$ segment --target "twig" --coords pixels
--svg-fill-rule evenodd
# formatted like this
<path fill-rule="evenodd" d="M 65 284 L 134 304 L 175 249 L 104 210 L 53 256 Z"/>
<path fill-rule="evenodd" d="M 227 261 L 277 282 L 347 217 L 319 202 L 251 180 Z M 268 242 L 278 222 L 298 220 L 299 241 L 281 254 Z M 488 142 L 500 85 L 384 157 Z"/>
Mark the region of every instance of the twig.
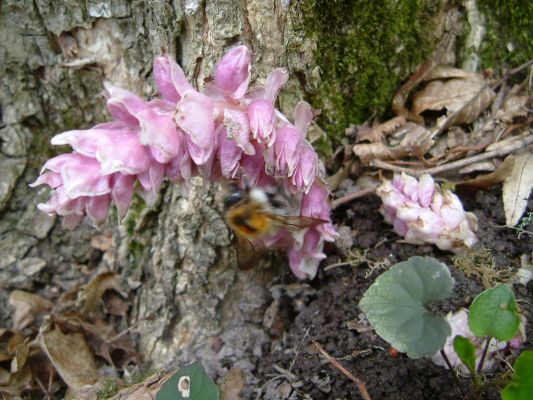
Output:
<path fill-rule="evenodd" d="M 338 361 L 325 351 L 319 343 L 315 341 L 313 344 L 317 349 L 331 364 L 352 381 L 357 385 L 360 393 L 365 400 L 371 400 L 371 398 L 367 391 L 365 383 L 361 380 L 354 376 L 351 372 L 341 365 Z"/>
<path fill-rule="evenodd" d="M 341 197 L 333 201 L 332 208 L 334 209 L 341 205 L 349 202 L 357 198 L 359 198 L 365 196 L 374 192 L 376 188 L 366 188 L 368 189 L 363 189 L 349 194 Z"/>
<path fill-rule="evenodd" d="M 377 159 L 372 161 L 371 164 L 373 167 L 380 168 L 397 172 L 403 172 L 415 176 L 419 176 L 423 174 L 429 174 L 434 175 L 451 170 L 457 169 L 483 160 L 506 155 L 521 149 L 533 143 L 533 135 L 531 135 L 519 140 L 516 140 L 509 144 L 500 148 L 460 160 L 441 165 L 431 168 L 421 170 L 399 167 Z"/>
<path fill-rule="evenodd" d="M 443 358 L 459 389 L 464 398 L 466 395 L 463 391 L 463 389 L 457 376 L 455 371 L 448 358 L 443 348 L 442 350 L 441 348 L 440 353 Z"/>
<path fill-rule="evenodd" d="M 477 367 L 477 371 L 478 375 L 481 371 L 488 351 L 488 349 L 492 338 L 489 336 L 486 341 L 482 354 L 481 358 Z"/>

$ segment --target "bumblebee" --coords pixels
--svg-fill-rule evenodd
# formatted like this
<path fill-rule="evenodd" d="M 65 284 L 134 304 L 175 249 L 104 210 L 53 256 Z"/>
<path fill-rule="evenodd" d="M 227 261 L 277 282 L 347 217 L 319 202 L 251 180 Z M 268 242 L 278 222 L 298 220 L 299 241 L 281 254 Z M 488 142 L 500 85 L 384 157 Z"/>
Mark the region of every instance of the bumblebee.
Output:
<path fill-rule="evenodd" d="M 265 250 L 262 239 L 275 235 L 282 229 L 292 232 L 318 225 L 327 221 L 315 218 L 302 216 L 296 216 L 298 207 L 294 206 L 287 197 L 278 192 L 273 188 L 263 189 L 255 188 L 251 189 L 247 187 L 241 189 L 232 184 L 231 191 L 226 197 L 224 202 L 225 220 L 234 233 L 237 241 L 239 266 L 243 269 L 249 269 L 261 256 Z"/>

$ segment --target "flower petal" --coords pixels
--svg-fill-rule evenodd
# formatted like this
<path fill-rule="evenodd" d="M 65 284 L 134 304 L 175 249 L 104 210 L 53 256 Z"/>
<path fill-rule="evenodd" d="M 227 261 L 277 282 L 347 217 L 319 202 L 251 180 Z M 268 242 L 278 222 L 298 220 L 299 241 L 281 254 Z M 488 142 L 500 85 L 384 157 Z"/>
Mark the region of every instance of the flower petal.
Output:
<path fill-rule="evenodd" d="M 228 108 L 226 108 L 224 112 L 224 125 L 226 126 L 227 138 L 235 140 L 236 144 L 243 150 L 245 154 L 252 155 L 255 153 L 255 149 L 250 142 L 250 128 L 247 115 L 246 113 Z"/>
<path fill-rule="evenodd" d="M 215 74 L 215 83 L 224 95 L 234 100 L 242 98 L 247 90 L 251 75 L 251 57 L 250 52 L 246 46 L 242 45 L 233 48 L 226 53 L 217 66 Z"/>
<path fill-rule="evenodd" d="M 227 129 L 222 128 L 219 133 L 218 139 L 219 145 L 219 155 L 222 175 L 228 179 L 234 179 L 239 171 L 241 158 L 243 151 L 234 139 L 228 138 Z"/>
<path fill-rule="evenodd" d="M 213 117 L 214 107 L 213 101 L 206 96 L 198 92 L 192 91 L 185 92 L 182 98 L 177 105 L 176 113 L 174 119 L 176 123 L 187 135 L 186 141 L 191 157 L 196 164 L 203 164 L 208 160 L 214 150 L 215 134 L 215 126 Z"/>
<path fill-rule="evenodd" d="M 294 112 L 294 123 L 298 131 L 301 132 L 302 138 L 304 138 L 311 123 L 314 117 L 314 113 L 311 107 L 308 103 L 304 101 L 300 101 L 296 106 Z"/>
<path fill-rule="evenodd" d="M 283 85 L 287 82 L 289 75 L 287 70 L 283 68 L 279 68 L 272 71 L 268 76 L 265 83 L 265 88 L 264 99 L 268 101 L 273 105 L 280 90 Z"/>
<path fill-rule="evenodd" d="M 298 162 L 299 155 L 297 152 L 298 147 L 302 139 L 300 132 L 293 127 L 287 126 L 276 130 L 276 138 L 274 143 L 275 155 L 275 166 L 277 175 L 286 176 L 291 177 Z"/>
<path fill-rule="evenodd" d="M 119 174 L 114 175 L 113 188 L 111 192 L 111 197 L 116 206 L 119 220 L 122 220 L 125 216 L 130 206 L 134 190 L 134 184 L 136 180 L 135 176 L 129 175 Z"/>
<path fill-rule="evenodd" d="M 104 222 L 107 218 L 108 213 L 111 199 L 109 195 L 99 196 L 91 197 L 87 199 L 86 208 L 87 215 L 92 219 L 95 226 L 98 226 Z"/>
<path fill-rule="evenodd" d="M 135 94 L 119 87 L 115 86 L 108 82 L 104 82 L 105 89 L 104 94 L 107 99 L 107 108 L 113 117 L 129 125 L 136 126 L 138 121 L 135 115 L 147 107 L 146 102 Z"/>
<path fill-rule="evenodd" d="M 154 79 L 163 97 L 168 100 L 177 103 L 181 98 L 182 94 L 189 90 L 194 90 L 192 86 L 189 83 L 181 67 L 168 55 L 163 55 L 155 58 L 153 66 L 153 73 Z"/>
<path fill-rule="evenodd" d="M 272 145 L 275 139 L 275 133 L 274 129 L 275 123 L 275 111 L 273 106 L 269 101 L 258 99 L 260 100 L 255 100 L 250 103 L 247 108 L 247 112 L 250 123 L 250 129 L 252 133 L 252 137 L 260 143 L 265 142 L 270 146 Z"/>

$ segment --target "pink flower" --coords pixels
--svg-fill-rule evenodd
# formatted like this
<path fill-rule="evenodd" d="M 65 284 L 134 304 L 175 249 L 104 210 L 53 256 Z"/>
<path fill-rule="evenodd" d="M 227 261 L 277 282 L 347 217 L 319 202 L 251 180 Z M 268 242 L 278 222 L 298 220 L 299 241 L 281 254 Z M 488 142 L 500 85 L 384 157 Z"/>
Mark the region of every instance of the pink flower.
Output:
<path fill-rule="evenodd" d="M 68 131 L 53 137 L 52 144 L 70 145 L 74 151 L 51 159 L 45 164 L 41 175 L 32 186 L 46 184 L 53 190 L 49 201 L 37 206 L 45 212 L 62 216 L 64 227 L 75 228 L 87 214 L 96 225 L 105 221 L 111 203 L 115 204 L 120 220 L 126 215 L 135 191 L 150 205 L 154 204 L 164 179 L 181 185 L 186 192 L 189 178 L 199 175 L 210 181 L 239 180 L 243 184 L 265 188 L 277 186 L 298 203 L 293 216 L 301 215 L 327 221 L 298 232 L 291 232 L 283 229 L 272 236 L 260 238 L 265 248 L 287 248 L 292 271 L 300 278 L 315 277 L 319 260 L 325 257 L 322 251 L 324 241 L 332 241 L 336 235 L 329 216 L 328 190 L 319 176 L 319 159 L 305 136 L 314 114 L 308 103 L 300 102 L 295 108 L 293 125 L 274 105 L 279 91 L 289 75 L 284 69 L 276 69 L 268 75 L 264 85 L 247 92 L 251 76 L 251 54 L 244 45 L 229 50 L 216 67 L 213 84 L 200 90 L 193 88 L 180 66 L 167 55 L 155 57 L 153 75 L 162 97 L 147 101 L 124 89 L 105 82 L 106 106 L 114 120 L 83 130 Z M 453 207 L 449 211 L 443 201 L 442 211 L 453 216 Z"/>
<path fill-rule="evenodd" d="M 376 192 L 381 197 L 383 204 L 381 210 L 386 222 L 392 224 L 396 233 L 404 237 L 407 242 L 414 244 L 420 244 L 427 243 L 434 244 L 442 250 L 449 250 L 453 252 L 460 252 L 465 246 L 470 247 L 478 241 L 475 235 L 477 228 L 477 220 L 474 214 L 465 212 L 458 197 L 450 191 L 446 190 L 441 193 L 440 187 L 435 184 L 431 176 L 427 174 L 421 176 L 419 180 L 410 176 L 403 174 L 396 175 L 392 181 L 385 180 Z"/>
<path fill-rule="evenodd" d="M 283 69 L 277 69 L 269 74 L 265 83 L 265 87 L 256 92 L 257 99 L 254 100 L 248 105 L 247 110 L 253 139 L 255 139 L 260 143 L 266 143 L 270 147 L 273 143 L 275 139 L 275 131 L 276 115 L 274 105 L 275 100 L 281 87 L 284 85 L 288 78 L 288 72 Z"/>
<path fill-rule="evenodd" d="M 242 98 L 246 92 L 251 76 L 251 56 L 247 47 L 241 45 L 234 48 L 227 52 L 217 66 L 215 74 L 215 85 L 229 100 L 236 100 Z"/>

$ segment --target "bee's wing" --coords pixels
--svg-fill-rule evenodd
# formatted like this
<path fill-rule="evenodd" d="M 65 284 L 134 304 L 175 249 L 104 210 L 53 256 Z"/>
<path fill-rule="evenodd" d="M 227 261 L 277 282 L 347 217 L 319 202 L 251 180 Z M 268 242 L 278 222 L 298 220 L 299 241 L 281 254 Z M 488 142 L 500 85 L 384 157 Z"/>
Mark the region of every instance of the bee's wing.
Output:
<path fill-rule="evenodd" d="M 240 269 L 245 270 L 251 269 L 262 257 L 266 251 L 266 249 L 256 244 L 252 241 L 242 235 L 236 234 L 237 248 L 237 256 L 239 267 Z"/>
<path fill-rule="evenodd" d="M 266 216 L 272 220 L 279 226 L 288 230 L 289 231 L 295 231 L 316 226 L 325 223 L 330 222 L 325 220 L 317 218 L 302 216 L 287 216 L 271 213 L 265 213 Z"/>

